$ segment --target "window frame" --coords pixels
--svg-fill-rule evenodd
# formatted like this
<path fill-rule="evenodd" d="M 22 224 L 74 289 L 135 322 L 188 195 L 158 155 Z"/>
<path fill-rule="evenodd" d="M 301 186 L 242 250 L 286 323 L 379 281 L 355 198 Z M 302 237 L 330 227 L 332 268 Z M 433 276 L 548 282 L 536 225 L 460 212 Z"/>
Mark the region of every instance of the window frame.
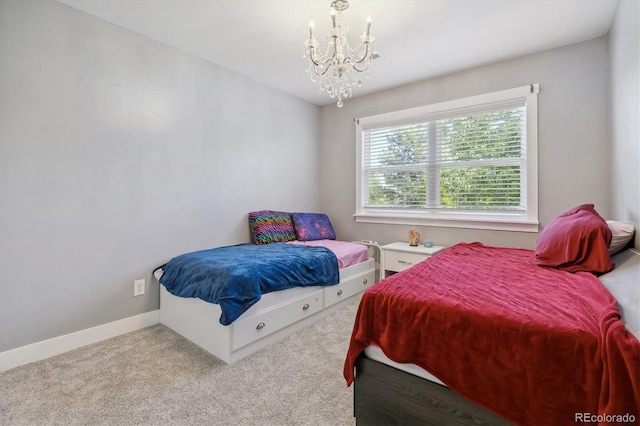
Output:
<path fill-rule="evenodd" d="M 356 125 L 356 211 L 354 215 L 356 222 L 421 226 L 432 226 L 529 232 L 537 232 L 539 223 L 538 216 L 538 126 L 537 109 L 539 83 L 525 86 L 408 109 L 375 115 L 354 120 Z M 522 212 L 505 212 L 470 210 L 409 209 L 369 208 L 363 207 L 363 130 L 379 127 L 398 125 L 408 122 L 423 119 L 433 120 L 440 114 L 454 110 L 482 111 L 488 104 L 512 101 L 524 98 L 526 127 L 526 179 L 525 202 L 526 210 Z"/>

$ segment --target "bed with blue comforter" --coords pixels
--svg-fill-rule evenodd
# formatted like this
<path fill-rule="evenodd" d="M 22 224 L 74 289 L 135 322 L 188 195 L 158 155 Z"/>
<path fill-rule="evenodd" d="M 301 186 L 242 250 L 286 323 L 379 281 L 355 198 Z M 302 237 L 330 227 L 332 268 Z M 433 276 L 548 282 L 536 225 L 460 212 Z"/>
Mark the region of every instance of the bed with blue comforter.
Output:
<path fill-rule="evenodd" d="M 198 298 L 207 302 L 219 304 L 222 312 L 220 319 L 220 324 L 229 325 L 260 299 L 262 294 L 294 287 L 319 286 L 327 286 L 339 284 L 338 260 L 333 252 L 325 247 L 292 245 L 281 242 L 261 245 L 248 243 L 193 252 L 177 256 L 161 267 L 163 271 L 159 281 L 172 295 L 188 298 Z"/>

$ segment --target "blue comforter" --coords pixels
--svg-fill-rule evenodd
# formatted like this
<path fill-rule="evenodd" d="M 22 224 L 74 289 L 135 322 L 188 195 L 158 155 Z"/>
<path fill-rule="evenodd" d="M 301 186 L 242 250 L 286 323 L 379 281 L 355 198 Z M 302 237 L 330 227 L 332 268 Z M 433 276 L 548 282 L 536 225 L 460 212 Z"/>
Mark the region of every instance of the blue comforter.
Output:
<path fill-rule="evenodd" d="M 179 297 L 199 298 L 208 302 L 219 304 L 222 311 L 219 323 L 229 325 L 260 299 L 262 294 L 293 287 L 318 286 L 334 285 L 339 282 L 338 262 L 335 254 L 325 247 L 303 246 L 280 243 L 262 245 L 244 244 L 199 251 L 180 255 L 162 266 L 163 272 L 159 282 L 171 293 Z"/>

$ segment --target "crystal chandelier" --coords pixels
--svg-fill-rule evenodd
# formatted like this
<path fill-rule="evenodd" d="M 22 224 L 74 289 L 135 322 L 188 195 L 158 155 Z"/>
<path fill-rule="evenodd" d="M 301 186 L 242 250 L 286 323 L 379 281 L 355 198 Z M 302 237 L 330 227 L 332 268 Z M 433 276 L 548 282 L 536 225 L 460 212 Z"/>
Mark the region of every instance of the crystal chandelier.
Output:
<path fill-rule="evenodd" d="M 327 37 L 327 44 L 323 53 L 319 53 L 319 45 L 313 34 L 313 21 L 309 25 L 309 37 L 306 41 L 303 57 L 308 60 L 306 72 L 311 74 L 311 81 L 320 83 L 319 92 L 326 91 L 331 98 L 338 98 L 337 106 L 342 107 L 344 98 L 352 97 L 352 88 L 361 86 L 360 74 L 364 72 L 367 78 L 372 59 L 378 56 L 375 50 L 375 38 L 370 35 L 371 17 L 367 18 L 366 32 L 360 37 L 360 41 L 352 49 L 349 45 L 347 36 L 348 30 L 347 20 L 341 13 L 349 7 L 348 0 L 333 0 L 331 4 L 331 13 L 332 27 Z"/>

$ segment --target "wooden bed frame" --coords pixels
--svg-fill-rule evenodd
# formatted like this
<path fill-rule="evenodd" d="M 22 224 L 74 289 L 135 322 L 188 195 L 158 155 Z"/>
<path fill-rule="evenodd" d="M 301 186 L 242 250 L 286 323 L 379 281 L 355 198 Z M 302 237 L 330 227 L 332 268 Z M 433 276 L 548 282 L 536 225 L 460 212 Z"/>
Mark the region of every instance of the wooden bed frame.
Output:
<path fill-rule="evenodd" d="M 354 414 L 357 426 L 372 425 L 506 425 L 510 423 L 485 409 L 465 399 L 446 387 L 371 359 L 361 354 L 356 363 L 356 375 L 354 383 Z"/>

